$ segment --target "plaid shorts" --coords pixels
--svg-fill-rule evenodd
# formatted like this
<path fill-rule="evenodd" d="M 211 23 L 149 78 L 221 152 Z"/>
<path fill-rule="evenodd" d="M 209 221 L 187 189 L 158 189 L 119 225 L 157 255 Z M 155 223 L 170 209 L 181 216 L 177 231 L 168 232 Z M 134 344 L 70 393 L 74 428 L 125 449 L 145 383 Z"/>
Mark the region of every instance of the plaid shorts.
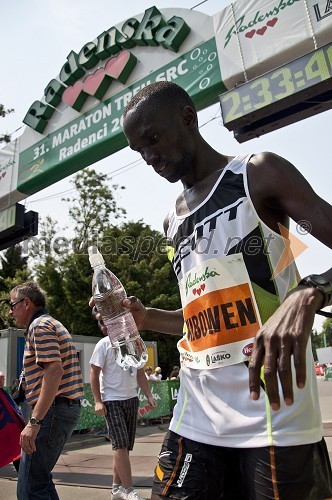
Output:
<path fill-rule="evenodd" d="M 137 396 L 127 400 L 103 401 L 107 411 L 106 420 L 110 439 L 113 449 L 121 449 L 125 448 L 129 450 L 133 449 L 135 438 L 138 407 L 139 404 Z"/>

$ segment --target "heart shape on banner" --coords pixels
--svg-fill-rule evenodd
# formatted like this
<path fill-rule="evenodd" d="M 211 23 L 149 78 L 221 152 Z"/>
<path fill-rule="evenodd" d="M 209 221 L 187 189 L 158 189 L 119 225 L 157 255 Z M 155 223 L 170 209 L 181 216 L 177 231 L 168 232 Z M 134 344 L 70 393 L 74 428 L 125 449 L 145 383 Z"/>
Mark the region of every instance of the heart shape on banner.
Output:
<path fill-rule="evenodd" d="M 144 416 L 145 412 L 145 409 L 143 408 L 139 408 L 138 413 L 139 411 L 140 416 Z"/>
<path fill-rule="evenodd" d="M 105 73 L 109 76 L 116 80 L 118 80 L 122 83 L 125 83 L 127 76 L 123 82 L 125 70 L 128 62 L 131 58 L 131 54 L 129 51 L 123 50 L 117 56 L 110 59 L 105 66 Z"/>
<path fill-rule="evenodd" d="M 84 103 L 88 96 L 83 90 L 83 86 L 84 86 L 82 81 L 77 81 L 74 85 L 67 88 L 64 92 L 62 96 L 62 100 L 64 103 L 78 111 L 81 109 Z"/>
<path fill-rule="evenodd" d="M 267 21 L 266 25 L 267 23 L 267 26 L 271 27 L 275 27 L 274 26 L 278 20 L 278 18 L 274 18 L 272 19 L 268 21 Z"/>
<path fill-rule="evenodd" d="M 268 26 L 269 27 L 274 27 L 278 20 L 278 18 L 276 17 L 272 19 L 268 21 L 267 20 L 266 26 L 264 26 L 256 30 L 254 29 L 245 33 L 245 35 L 246 37 L 251 39 L 255 34 L 256 33 L 262 36 L 266 31 Z"/>
<path fill-rule="evenodd" d="M 248 38 L 252 38 L 256 32 L 256 30 L 252 30 L 248 32 L 244 35 Z"/>
<path fill-rule="evenodd" d="M 74 85 L 67 88 L 62 95 L 62 100 L 64 103 L 78 111 L 80 111 L 85 101 L 89 95 L 95 97 L 101 101 L 113 80 L 113 79 L 125 84 L 129 76 L 137 62 L 137 58 L 130 52 L 123 49 L 118 55 L 109 59 L 104 68 L 99 68 L 92 74 L 87 75 L 82 81 L 77 81 Z"/>
<path fill-rule="evenodd" d="M 92 74 L 87 76 L 83 82 L 84 86 L 83 87 L 85 92 L 86 92 L 90 95 L 95 97 L 101 100 L 110 85 L 112 80 L 109 76 L 105 74 L 104 68 L 100 68 Z"/>
<path fill-rule="evenodd" d="M 256 29 L 256 33 L 260 35 L 264 35 L 265 31 L 266 33 L 267 28 L 268 27 L 264 26 L 263 27 L 257 30 Z"/>

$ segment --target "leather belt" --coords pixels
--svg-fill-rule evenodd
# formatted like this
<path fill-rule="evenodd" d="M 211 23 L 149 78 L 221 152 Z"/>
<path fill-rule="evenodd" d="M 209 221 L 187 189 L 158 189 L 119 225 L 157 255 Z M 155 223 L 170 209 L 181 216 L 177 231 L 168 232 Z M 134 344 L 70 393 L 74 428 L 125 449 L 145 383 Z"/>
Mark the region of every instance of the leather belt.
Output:
<path fill-rule="evenodd" d="M 52 406 L 63 405 L 71 406 L 74 405 L 80 405 L 81 403 L 82 402 L 78 399 L 72 399 L 65 397 L 61 396 L 57 396 L 52 403 Z"/>

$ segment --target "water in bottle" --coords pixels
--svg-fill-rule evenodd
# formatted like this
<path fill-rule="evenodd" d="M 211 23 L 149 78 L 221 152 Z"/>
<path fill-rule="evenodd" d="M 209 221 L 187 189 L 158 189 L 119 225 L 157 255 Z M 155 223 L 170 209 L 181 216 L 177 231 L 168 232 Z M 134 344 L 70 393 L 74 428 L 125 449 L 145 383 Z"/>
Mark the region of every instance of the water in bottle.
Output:
<path fill-rule="evenodd" d="M 114 348 L 116 362 L 125 370 L 131 367 L 140 368 L 146 363 L 148 356 L 146 347 L 137 329 L 135 321 L 131 312 L 122 305 L 122 301 L 126 298 L 126 293 L 124 288 L 119 279 L 109 270 L 105 266 L 103 257 L 95 245 L 88 248 L 90 263 L 94 271 L 92 282 L 92 292 L 97 310 L 101 315 L 113 348 Z"/>

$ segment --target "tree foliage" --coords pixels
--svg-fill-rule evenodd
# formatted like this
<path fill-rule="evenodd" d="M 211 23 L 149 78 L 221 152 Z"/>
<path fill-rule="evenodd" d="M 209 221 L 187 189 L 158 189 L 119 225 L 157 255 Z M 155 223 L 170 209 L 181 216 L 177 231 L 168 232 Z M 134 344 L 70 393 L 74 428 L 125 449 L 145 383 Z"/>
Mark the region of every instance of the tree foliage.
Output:
<path fill-rule="evenodd" d="M 139 221 L 126 223 L 118 227 L 109 227 L 105 232 L 103 241 L 100 249 L 104 256 L 107 267 L 115 273 L 124 285 L 128 296 L 134 295 L 141 299 L 145 306 L 170 310 L 174 310 L 181 307 L 177 281 L 165 250 L 165 240 L 162 234 Z M 168 373 L 174 364 L 178 364 L 179 357 L 176 345 L 179 337 L 148 331 L 142 331 L 141 336 L 148 341 L 156 341 L 158 345 L 158 359 L 164 374 Z"/>
<path fill-rule="evenodd" d="M 109 226 L 105 229 L 103 238 L 99 242 L 99 247 L 104 257 L 106 266 L 121 280 L 126 289 L 127 295 L 137 295 L 146 306 L 168 309 L 176 309 L 180 307 L 180 302 L 177 282 L 165 252 L 163 235 L 140 222 L 126 222 L 119 226 Z M 68 327 L 72 334 L 97 336 L 101 335 L 96 322 L 93 318 L 88 303 L 91 293 L 92 271 L 86 250 L 78 253 L 73 252 L 56 260 L 50 254 L 36 270 L 38 281 L 47 294 L 49 312 Z M 178 364 L 178 355 L 176 347 L 177 337 L 147 331 L 142 333 L 142 337 L 146 340 L 158 342 L 159 361 L 165 374 L 173 364 Z"/>
<path fill-rule="evenodd" d="M 48 218 L 40 224 L 40 236 L 29 243 L 30 259 L 34 264 L 33 271 L 36 280 L 46 293 L 48 311 L 66 326 L 73 335 L 101 336 L 97 323 L 93 318 L 88 304 L 91 294 L 92 271 L 88 257 L 88 246 L 93 243 L 97 245 L 104 257 L 106 266 L 116 274 L 126 288 L 127 295 L 135 295 L 147 306 L 171 310 L 181 308 L 177 281 L 166 254 L 164 237 L 160 232 L 153 230 L 141 221 L 124 221 L 125 211 L 117 206 L 116 195 L 117 185 L 108 186 L 106 175 L 98 174 L 94 170 L 86 169 L 76 174 L 74 182 L 76 192 L 75 197 L 66 200 L 69 204 L 69 214 L 74 223 L 74 237 L 67 251 L 58 251 L 58 247 L 55 243 L 58 228 L 52 219 Z M 158 360 L 164 374 L 168 374 L 174 364 L 178 364 L 177 337 L 144 330 L 141 335 L 145 341 L 156 341 L 158 346 Z"/>
<path fill-rule="evenodd" d="M 322 330 L 321 335 L 323 339 L 323 347 L 325 347 L 332 346 L 332 318 L 327 318 L 324 322 L 322 326 Z"/>
<path fill-rule="evenodd" d="M 2 257 L 0 254 L 0 329 L 6 328 L 9 326 L 13 326 L 13 321 L 9 315 L 8 302 L 11 289 L 15 286 L 31 278 L 31 274 L 27 265 L 28 257 L 22 255 L 22 249 L 20 245 L 16 245 L 9 248 L 3 252 Z"/>
<path fill-rule="evenodd" d="M 93 235 L 101 236 L 105 227 L 111 223 L 112 219 L 117 220 L 125 215 L 125 210 L 118 207 L 114 196 L 114 192 L 121 187 L 117 185 L 109 186 L 106 174 L 99 174 L 93 169 L 86 168 L 77 173 L 72 182 L 76 190 L 76 197 L 62 199 L 70 204 L 69 215 L 75 223 L 75 245 L 78 249 L 84 249 L 88 240 L 94 237 Z"/>
<path fill-rule="evenodd" d="M 312 348 L 314 359 L 317 360 L 318 358 L 317 354 L 316 349 L 326 347 L 332 346 L 332 318 L 327 318 L 322 325 L 322 331 L 319 333 L 315 330 L 312 331 L 311 339 L 312 343 Z"/>
<path fill-rule="evenodd" d="M 3 119 L 6 115 L 11 113 L 14 112 L 14 109 L 5 109 L 3 104 L 0 104 L 0 117 L 3 117 Z M 10 135 L 8 134 L 0 134 L 0 143 L 5 142 L 7 143 L 10 142 Z"/>
<path fill-rule="evenodd" d="M 22 255 L 22 249 L 20 245 L 15 245 L 5 250 L 2 257 L 0 255 L 0 264 L 1 268 L 0 273 L 0 283 L 6 278 L 14 278 L 17 270 L 21 270 L 27 268 L 27 263 L 28 257 Z"/>

